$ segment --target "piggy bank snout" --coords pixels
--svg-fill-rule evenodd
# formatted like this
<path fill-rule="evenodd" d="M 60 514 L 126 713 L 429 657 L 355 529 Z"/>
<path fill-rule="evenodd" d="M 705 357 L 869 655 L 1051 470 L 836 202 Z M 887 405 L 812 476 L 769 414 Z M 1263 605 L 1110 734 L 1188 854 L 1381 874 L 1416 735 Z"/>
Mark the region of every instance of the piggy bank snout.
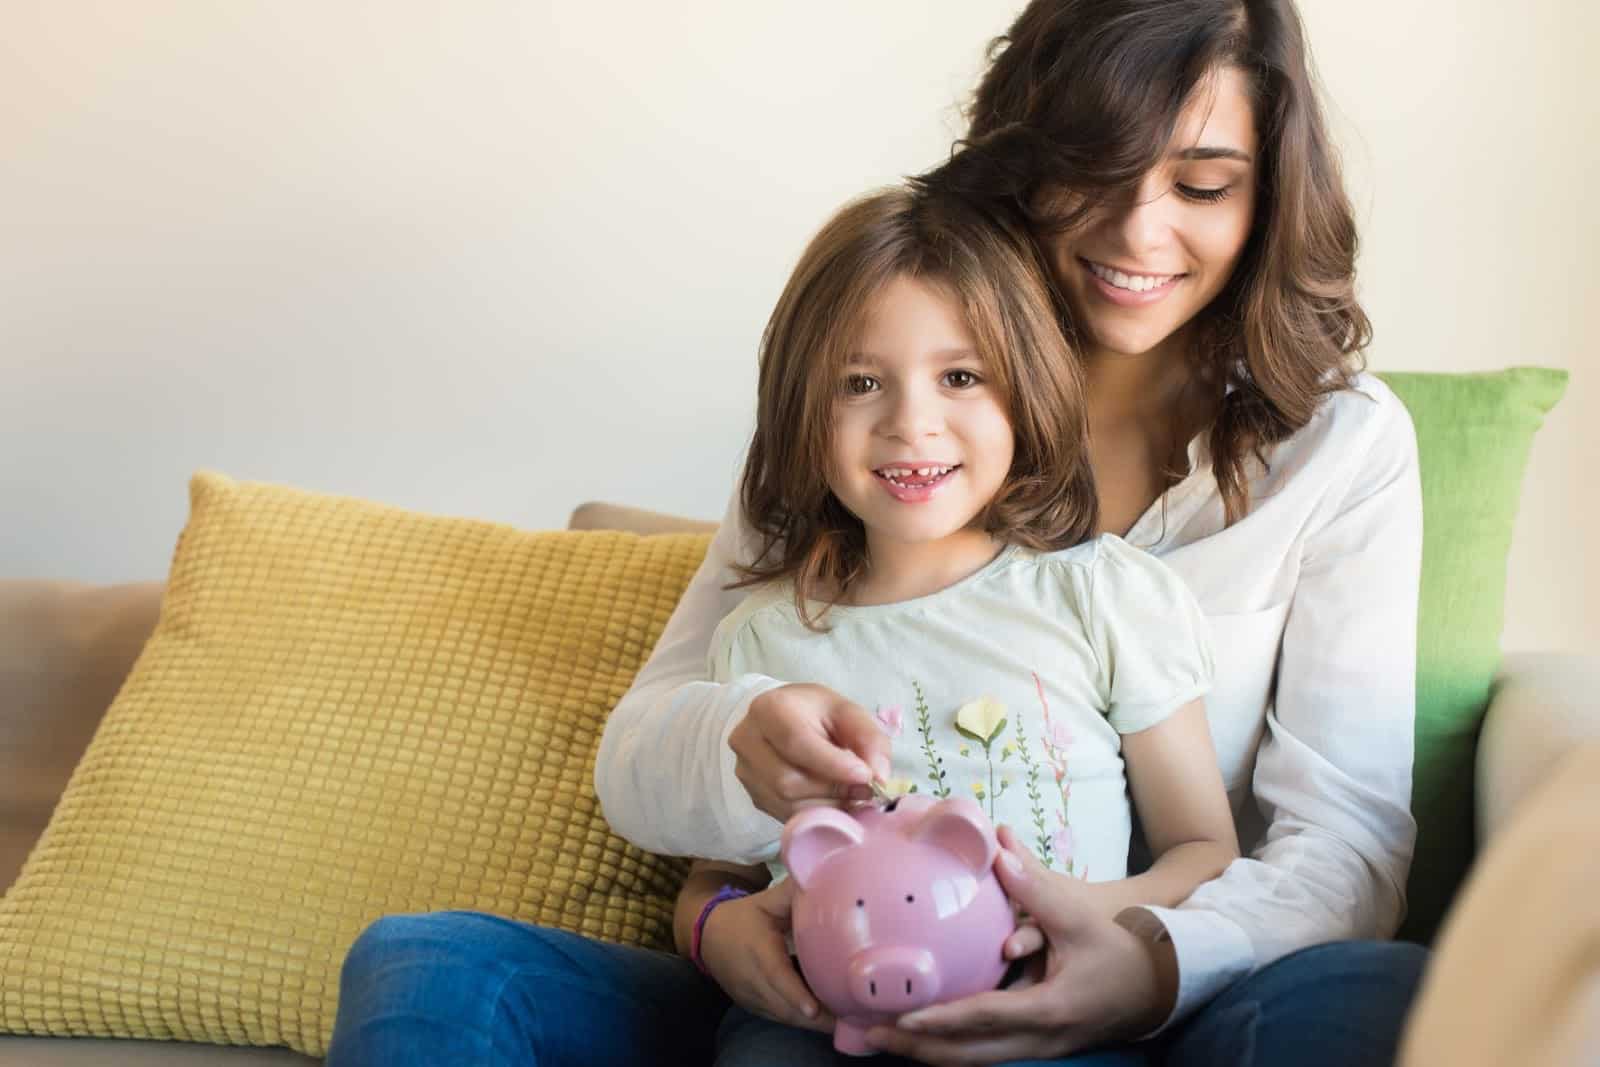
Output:
<path fill-rule="evenodd" d="M 849 983 L 852 996 L 859 1005 L 869 1010 L 897 1013 L 910 1011 L 933 1002 L 940 991 L 940 974 L 934 955 L 928 950 L 909 947 L 886 947 L 862 952 L 852 958 L 849 969 Z"/>

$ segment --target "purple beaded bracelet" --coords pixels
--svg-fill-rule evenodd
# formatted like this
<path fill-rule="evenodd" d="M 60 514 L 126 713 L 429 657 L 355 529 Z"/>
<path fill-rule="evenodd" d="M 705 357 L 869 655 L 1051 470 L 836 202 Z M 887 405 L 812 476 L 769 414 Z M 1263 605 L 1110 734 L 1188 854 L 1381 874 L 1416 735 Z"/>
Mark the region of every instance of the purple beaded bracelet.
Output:
<path fill-rule="evenodd" d="M 705 903 L 694 924 L 691 942 L 690 959 L 699 971 L 709 977 L 709 973 L 701 957 L 701 945 L 704 925 L 713 909 L 718 905 L 727 901 L 749 896 L 749 891 L 732 885 L 724 885 Z"/>

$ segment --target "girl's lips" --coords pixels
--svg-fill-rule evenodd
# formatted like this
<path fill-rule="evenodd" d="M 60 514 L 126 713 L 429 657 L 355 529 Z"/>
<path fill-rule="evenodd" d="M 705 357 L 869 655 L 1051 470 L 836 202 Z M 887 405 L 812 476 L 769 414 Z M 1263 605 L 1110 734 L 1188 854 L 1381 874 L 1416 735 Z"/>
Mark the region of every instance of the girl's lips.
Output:
<path fill-rule="evenodd" d="M 1089 262 L 1080 257 L 1079 262 L 1084 275 L 1091 284 L 1091 288 L 1109 302 L 1124 307 L 1141 307 L 1157 302 L 1172 292 L 1187 275 L 1180 274 L 1172 277 L 1165 283 L 1157 287 L 1139 292 L 1120 288 L 1100 277 L 1090 269 Z"/>
<path fill-rule="evenodd" d="M 959 465 L 944 474 L 918 485 L 899 485 L 891 481 L 885 476 L 875 471 L 874 476 L 892 497 L 903 503 L 919 503 L 929 501 L 940 488 L 956 476 L 961 469 Z"/>

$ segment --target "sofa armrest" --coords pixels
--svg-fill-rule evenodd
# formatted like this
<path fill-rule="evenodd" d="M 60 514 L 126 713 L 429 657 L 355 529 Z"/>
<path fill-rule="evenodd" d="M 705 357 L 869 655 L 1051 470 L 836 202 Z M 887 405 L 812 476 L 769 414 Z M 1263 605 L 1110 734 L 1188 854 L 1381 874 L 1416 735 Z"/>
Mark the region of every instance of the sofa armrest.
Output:
<path fill-rule="evenodd" d="M 1493 687 L 1479 742 L 1476 769 L 1476 805 L 1478 842 L 1480 849 L 1505 826 L 1517 807 L 1549 774 L 1560 758 L 1584 741 L 1600 739 L 1600 656 L 1556 653 L 1526 653 L 1507 656 Z"/>
<path fill-rule="evenodd" d="M 155 625 L 164 586 L 160 581 L 112 586 L 34 580 L 0 579 L 0 893 L 10 886 L 47 822 L 77 763 Z"/>

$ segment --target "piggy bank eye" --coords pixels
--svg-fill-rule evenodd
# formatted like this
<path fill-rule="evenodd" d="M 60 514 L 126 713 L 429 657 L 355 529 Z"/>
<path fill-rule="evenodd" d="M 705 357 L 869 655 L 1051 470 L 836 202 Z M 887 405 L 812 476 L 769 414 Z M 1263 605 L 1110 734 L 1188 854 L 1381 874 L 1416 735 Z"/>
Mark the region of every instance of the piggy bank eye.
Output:
<path fill-rule="evenodd" d="M 908 903 L 914 902 L 914 895 L 908 893 L 905 898 Z"/>
<path fill-rule="evenodd" d="M 856 901 L 857 907 L 864 907 L 864 900 L 859 898 Z"/>

